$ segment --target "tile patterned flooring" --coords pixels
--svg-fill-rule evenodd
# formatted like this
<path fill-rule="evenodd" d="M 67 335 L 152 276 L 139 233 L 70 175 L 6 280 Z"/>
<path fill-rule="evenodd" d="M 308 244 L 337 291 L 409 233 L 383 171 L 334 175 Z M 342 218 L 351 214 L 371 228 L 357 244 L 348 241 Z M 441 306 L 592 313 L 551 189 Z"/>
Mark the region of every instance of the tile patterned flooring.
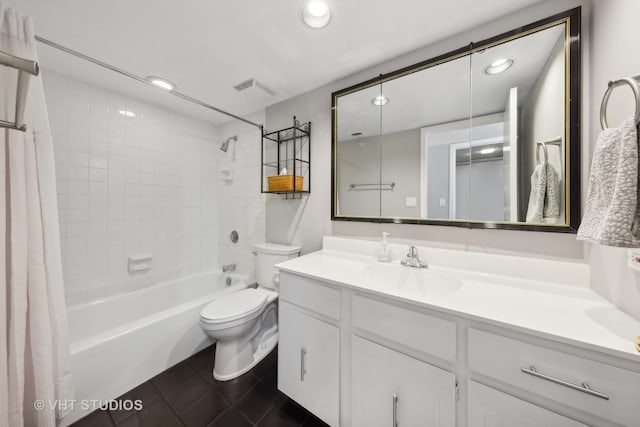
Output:
<path fill-rule="evenodd" d="M 142 400 L 143 409 L 139 411 L 96 411 L 72 425 L 78 427 L 111 427 L 115 426 L 162 427 L 184 426 L 221 427 L 322 427 L 326 425 L 277 390 L 277 348 L 258 365 L 249 372 L 231 381 L 221 382 L 215 380 L 212 375 L 215 346 L 211 346 L 174 366 L 125 394 L 118 399 Z"/>

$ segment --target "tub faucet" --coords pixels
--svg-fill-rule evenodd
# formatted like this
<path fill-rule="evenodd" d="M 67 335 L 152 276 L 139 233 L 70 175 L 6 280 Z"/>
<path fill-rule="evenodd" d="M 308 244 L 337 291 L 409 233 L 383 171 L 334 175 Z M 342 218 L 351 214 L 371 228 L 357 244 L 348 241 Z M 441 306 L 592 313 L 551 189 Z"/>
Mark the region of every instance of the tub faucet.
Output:
<path fill-rule="evenodd" d="M 410 246 L 409 251 L 407 254 L 405 259 L 401 261 L 401 264 L 405 266 L 417 268 L 428 268 L 427 263 L 422 263 L 419 258 L 417 248 L 414 246 Z"/>
<path fill-rule="evenodd" d="M 223 273 L 233 271 L 237 270 L 236 269 L 236 264 L 234 263 L 226 265 L 224 265 L 222 267 L 222 271 Z"/>

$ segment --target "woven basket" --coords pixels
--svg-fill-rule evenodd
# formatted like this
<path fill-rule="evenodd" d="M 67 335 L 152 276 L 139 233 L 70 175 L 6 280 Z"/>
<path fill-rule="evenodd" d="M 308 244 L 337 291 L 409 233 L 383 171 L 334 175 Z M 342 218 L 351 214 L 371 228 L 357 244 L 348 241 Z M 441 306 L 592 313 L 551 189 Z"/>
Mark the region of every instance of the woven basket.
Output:
<path fill-rule="evenodd" d="M 294 186 L 293 175 L 277 175 L 268 177 L 268 191 L 294 191 Z M 303 191 L 303 176 L 295 176 L 295 191 Z"/>

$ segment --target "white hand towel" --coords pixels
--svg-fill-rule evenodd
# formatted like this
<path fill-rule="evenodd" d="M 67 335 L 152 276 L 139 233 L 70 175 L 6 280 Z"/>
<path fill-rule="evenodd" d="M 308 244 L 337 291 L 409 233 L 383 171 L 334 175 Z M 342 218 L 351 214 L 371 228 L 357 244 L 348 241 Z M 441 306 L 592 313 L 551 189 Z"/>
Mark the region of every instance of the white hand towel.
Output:
<path fill-rule="evenodd" d="M 534 223 L 555 222 L 559 216 L 560 208 L 559 185 L 559 175 L 552 166 L 546 162 L 535 167 L 531 179 L 531 190 L 526 218 L 526 222 Z"/>
<path fill-rule="evenodd" d="M 605 129 L 600 133 L 594 150 L 584 214 L 578 232 L 577 239 L 589 241 L 609 246 L 626 247 L 640 247 L 640 233 L 638 233 L 638 221 L 640 217 L 638 207 L 638 134 L 634 118 L 629 118 L 618 128 Z"/>
<path fill-rule="evenodd" d="M 546 164 L 540 164 L 536 166 L 531 177 L 531 189 L 526 218 L 526 222 L 530 222 L 543 223 L 543 214 L 546 184 Z"/>
<path fill-rule="evenodd" d="M 560 185 L 559 174 L 551 164 L 546 163 L 546 181 L 544 206 L 543 213 L 545 222 L 556 222 L 560 214 L 560 203 L 561 205 L 559 186 Z"/>

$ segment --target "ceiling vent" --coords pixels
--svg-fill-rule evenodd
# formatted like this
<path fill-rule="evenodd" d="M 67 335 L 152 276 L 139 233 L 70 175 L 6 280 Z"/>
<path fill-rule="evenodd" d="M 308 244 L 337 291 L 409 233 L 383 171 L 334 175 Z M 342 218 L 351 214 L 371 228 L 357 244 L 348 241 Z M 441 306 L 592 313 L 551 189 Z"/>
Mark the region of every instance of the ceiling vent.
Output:
<path fill-rule="evenodd" d="M 232 87 L 240 92 L 246 90 L 250 88 L 255 88 L 260 90 L 270 96 L 275 96 L 276 92 L 256 79 L 254 78 L 242 82 Z"/>

